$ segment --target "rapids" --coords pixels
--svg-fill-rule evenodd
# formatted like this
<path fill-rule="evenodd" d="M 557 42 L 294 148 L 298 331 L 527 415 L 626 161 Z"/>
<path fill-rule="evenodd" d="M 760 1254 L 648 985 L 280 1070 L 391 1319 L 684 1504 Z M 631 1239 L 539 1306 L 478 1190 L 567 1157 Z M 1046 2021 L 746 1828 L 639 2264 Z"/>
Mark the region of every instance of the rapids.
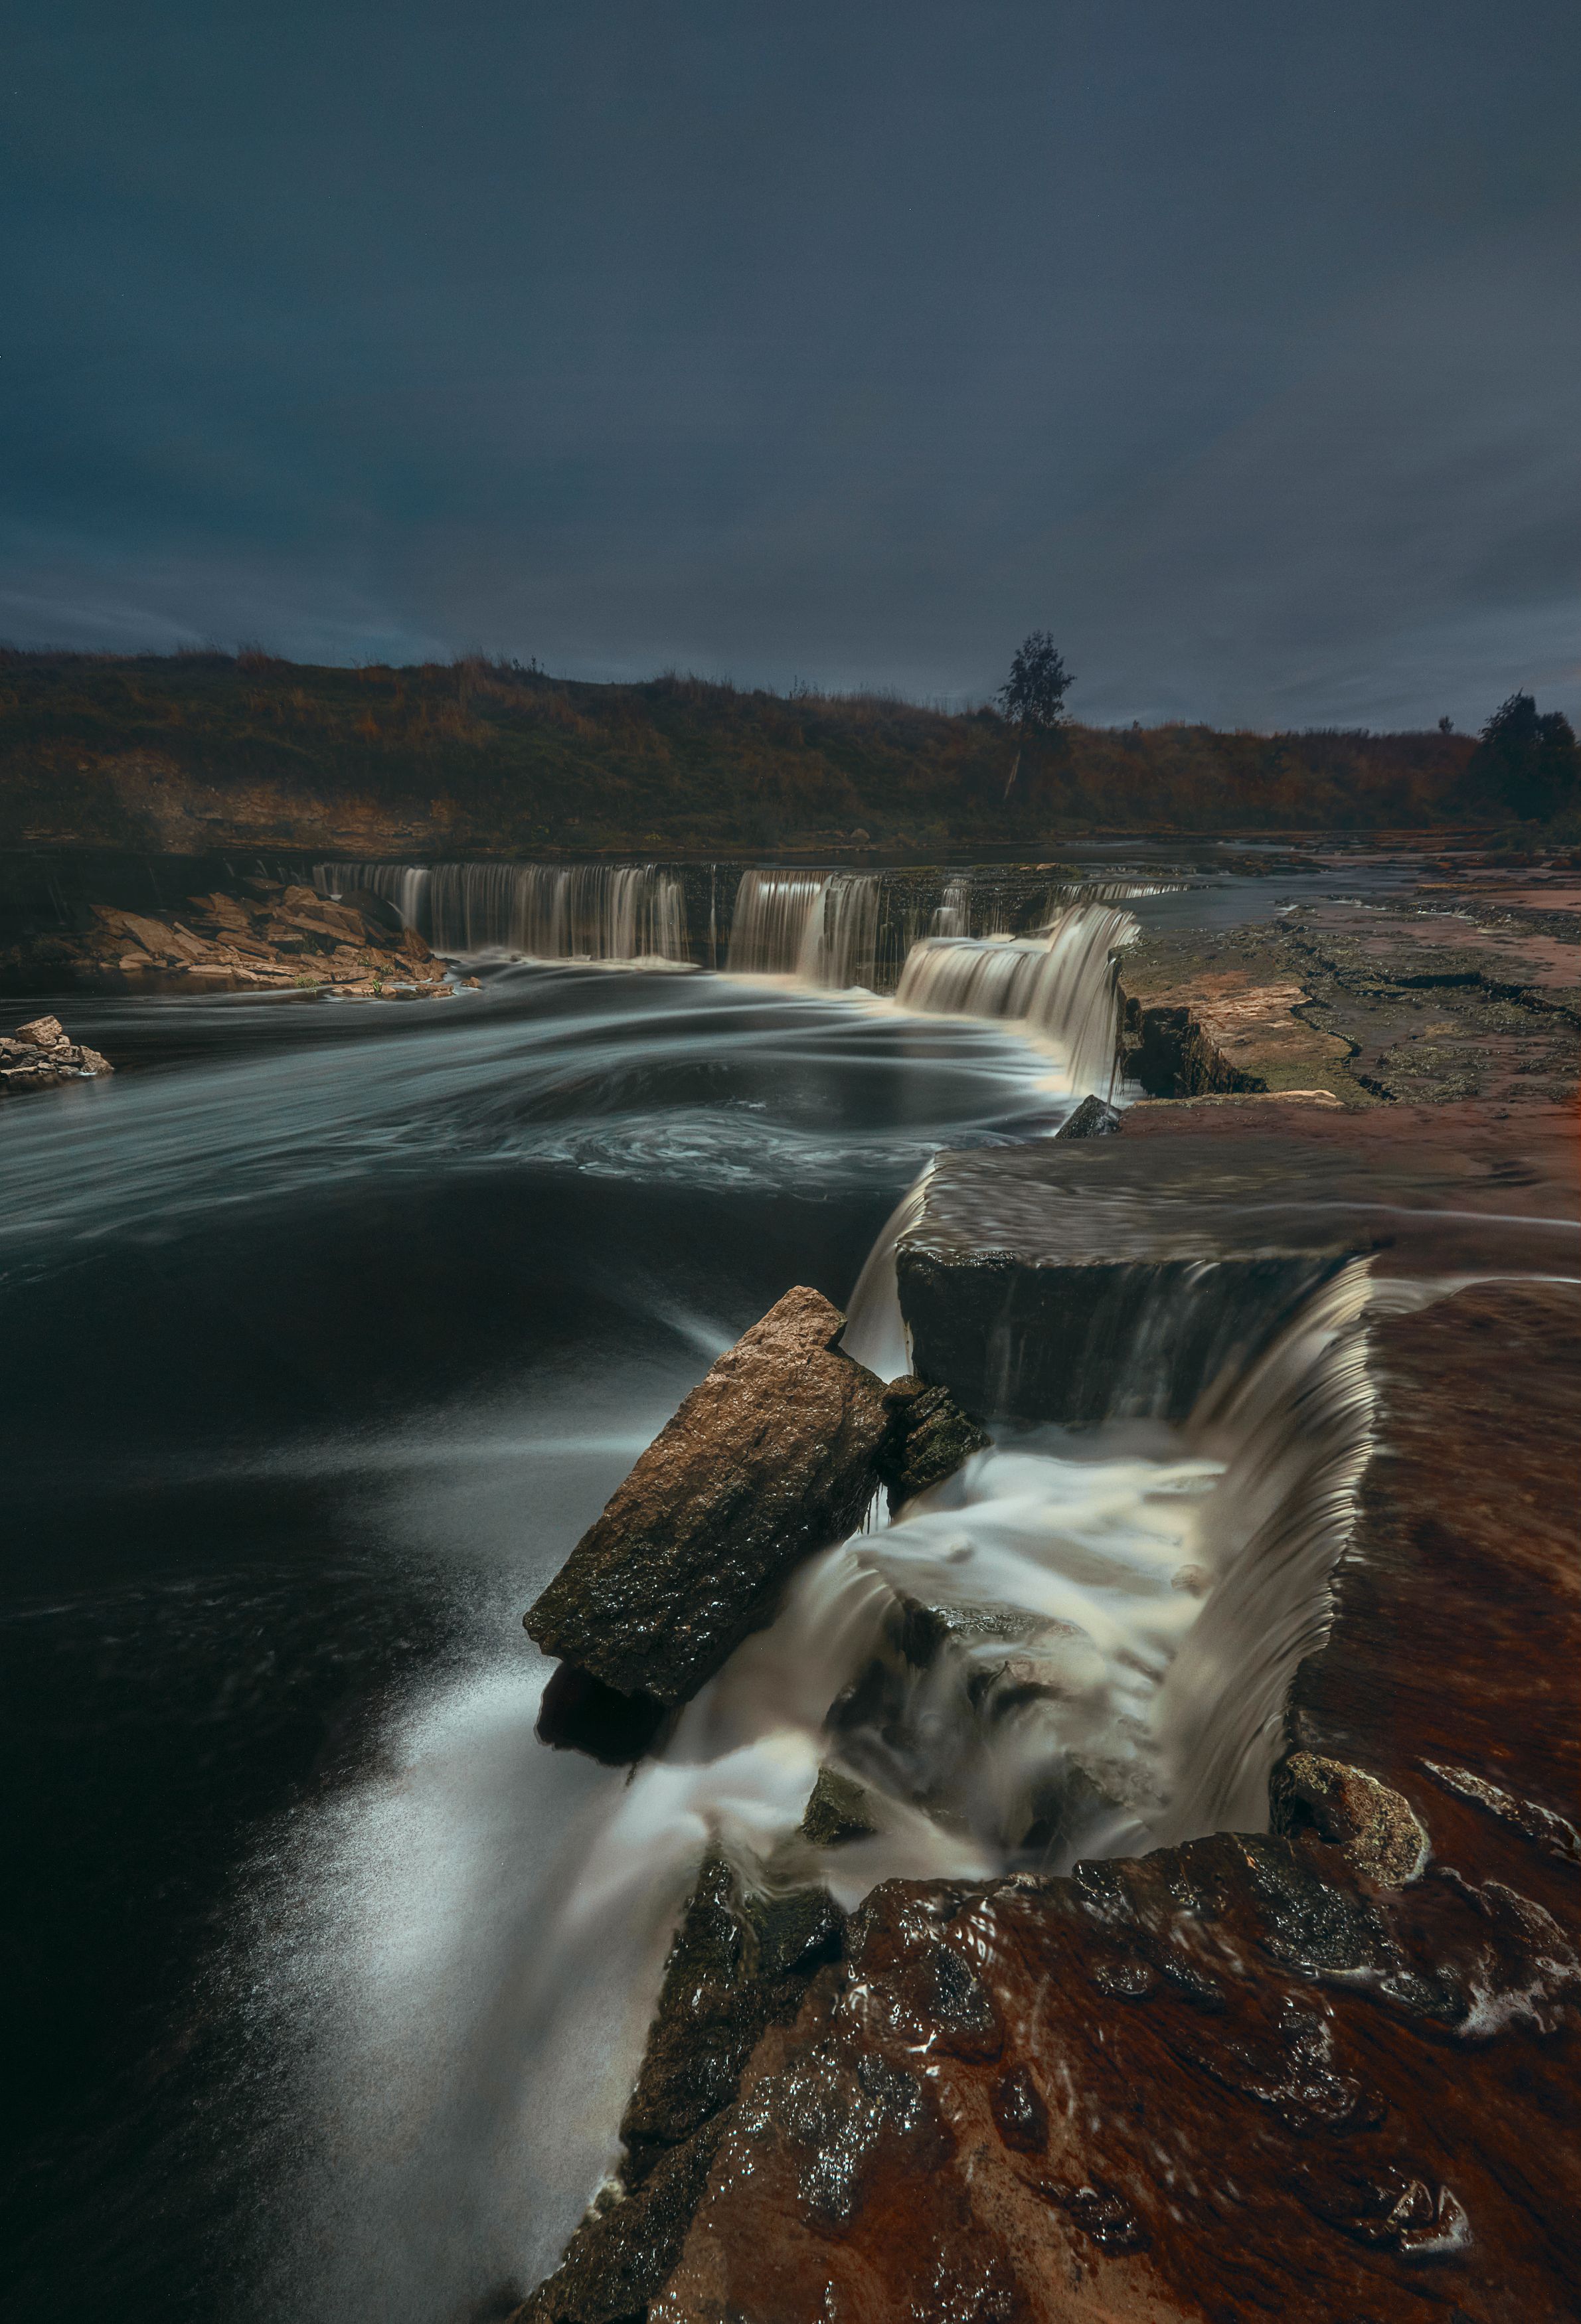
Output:
<path fill-rule="evenodd" d="M 673 914 L 661 872 L 512 872 L 495 881 L 338 865 L 473 951 L 483 990 L 398 1010 L 247 997 L 70 1001 L 71 1028 L 120 1069 L 8 1112 L 0 1261 L 11 1520 L 0 1645 L 15 1791 L 11 1984 L 29 2003 L 11 2121 L 21 2154 L 6 2233 L 11 2311 L 32 2324 L 97 2308 L 141 2324 L 183 2315 L 254 2324 L 450 2324 L 502 2314 L 552 2258 L 608 2163 L 676 1912 L 704 1849 L 723 1845 L 765 1886 L 809 1876 L 798 1827 L 819 1761 L 832 1756 L 869 1788 L 875 1830 L 833 1859 L 844 1902 L 890 1874 L 1044 1867 L 1265 1819 L 1264 1785 L 1290 1669 L 1320 1636 L 1369 1430 L 1365 1270 L 1352 1267 L 1292 1316 L 1248 1375 L 1216 1380 L 1185 1422 L 1007 1430 L 947 1485 L 817 1557 L 634 1776 L 542 1747 L 532 1732 L 547 1667 L 519 1627 L 522 1611 L 700 1371 L 792 1282 L 851 1305 L 850 1350 L 889 1376 L 906 1367 L 892 1247 L 940 1148 L 1048 1134 L 1109 1071 L 1118 905 L 1055 901 L 1036 936 L 994 928 L 986 883 L 941 882 L 892 1000 L 864 985 L 874 892 L 863 874 L 740 874 L 711 931 L 728 975 L 638 975 L 620 961 L 696 962 L 707 923 Z M 896 1608 L 925 1605 L 938 1650 L 920 1662 L 900 1647 Z"/>
<path fill-rule="evenodd" d="M 0 1358 L 12 1446 L 0 1652 L 13 1797 L 9 1984 L 28 1999 L 6 2129 L 16 2158 L 5 2227 L 10 2312 L 41 2324 L 94 2303 L 132 2318 L 471 2317 L 499 2286 L 523 2283 L 572 2220 L 602 2163 L 698 1824 L 678 1805 L 670 1852 L 634 1853 L 580 1947 L 559 1945 L 554 1920 L 627 1793 L 621 1775 L 541 1748 L 532 1732 L 545 1666 L 520 1628 L 522 1610 L 703 1368 L 793 1281 L 844 1300 L 892 1204 L 938 1148 L 1055 1129 L 1072 1100 L 1048 1058 L 1004 1028 L 800 988 L 567 965 L 483 967 L 483 991 L 398 1009 L 256 998 L 71 1000 L 72 1028 L 114 1056 L 117 1074 L 7 1109 L 0 1237 Z"/>

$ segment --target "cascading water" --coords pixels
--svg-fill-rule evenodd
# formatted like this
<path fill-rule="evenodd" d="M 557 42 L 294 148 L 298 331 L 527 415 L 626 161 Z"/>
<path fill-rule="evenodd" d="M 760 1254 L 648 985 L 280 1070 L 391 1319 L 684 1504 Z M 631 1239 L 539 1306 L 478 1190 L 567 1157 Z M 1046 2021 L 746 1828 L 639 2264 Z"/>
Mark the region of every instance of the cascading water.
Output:
<path fill-rule="evenodd" d="M 837 991 L 874 984 L 879 883 L 873 874 L 837 873 L 825 877 L 752 870 L 743 874 L 737 890 L 728 954 L 728 972 L 736 974 L 791 974 L 808 984 Z"/>
<path fill-rule="evenodd" d="M 1077 1856 L 1129 1855 L 1219 1829 L 1265 1829 L 1268 1775 L 1281 1746 L 1283 1704 L 1297 1663 L 1320 1644 L 1329 1618 L 1329 1576 L 1343 1550 L 1370 1441 L 1372 1398 L 1364 1351 L 1370 1273 L 1358 1259 L 1306 1296 L 1252 1363 L 1213 1380 L 1184 1425 L 1111 1421 L 1086 1430 L 1010 1426 L 951 1479 L 802 1570 L 773 1628 L 747 1642 L 685 1715 L 667 1759 L 730 1758 L 732 1797 L 742 1792 L 743 1752 L 764 1750 L 766 1775 L 828 1755 L 869 1789 L 874 1832 L 828 1859 L 800 1842 L 786 1821 L 746 1868 L 767 1882 L 824 1877 L 837 1864 L 837 1893 L 850 1905 L 879 1878 L 1065 1869 Z M 894 1246 L 922 1209 L 926 1174 L 888 1221 L 856 1285 L 843 1344 L 856 1360 L 895 1378 L 911 1361 L 895 1285 Z"/>
<path fill-rule="evenodd" d="M 1355 1261 L 1305 1301 L 1249 1371 L 1216 1380 L 1188 1423 L 1006 1429 L 952 1478 L 800 1569 L 772 1626 L 748 1638 L 685 1711 L 666 1747 L 610 1803 L 578 1867 L 562 1868 L 541 1921 L 532 1981 L 554 1997 L 554 2057 L 580 2055 L 582 2013 L 612 2006 L 592 1934 L 617 1907 L 624 1969 L 641 1960 L 644 1981 L 597 2104 L 576 2107 L 587 2186 L 615 2156 L 618 2111 L 680 1895 L 703 1854 L 723 1851 L 755 1889 L 823 1882 L 847 1910 L 881 1880 L 1066 1872 L 1076 1859 L 1133 1855 L 1214 1830 L 1267 1828 L 1267 1776 L 1281 1746 L 1281 1708 L 1296 1665 L 1325 1635 L 1331 1571 L 1343 1548 L 1369 1440 L 1372 1404 L 1363 1350 L 1368 1271 Z M 917 1187 L 878 1241 L 853 1302 L 846 1344 L 892 1374 L 906 1364 L 891 1264 L 894 1239 L 918 1205 Z M 813 1845 L 800 1827 L 821 1766 L 860 1785 L 867 1831 L 832 1849 Z M 569 2062 L 555 2067 L 566 2092 L 580 2087 Z"/>
<path fill-rule="evenodd" d="M 967 937 L 970 934 L 969 918 L 968 884 L 964 878 L 954 878 L 946 883 L 941 899 L 933 915 L 930 935 L 942 938 Z"/>
<path fill-rule="evenodd" d="M 1129 913 L 1110 908 L 1077 905 L 1062 911 L 1047 933 L 1032 939 L 930 937 L 911 947 L 895 995 L 898 1006 L 920 1011 L 1018 1021 L 1059 1047 L 1076 1091 L 1107 1091 L 1114 1071 L 1117 952 L 1135 937 L 1138 924 Z"/>
<path fill-rule="evenodd" d="M 685 964 L 689 956 L 683 890 L 680 879 L 653 866 L 569 866 L 473 863 L 420 867 L 336 862 L 317 866 L 314 883 L 328 896 L 361 886 L 386 899 L 441 954 Z"/>

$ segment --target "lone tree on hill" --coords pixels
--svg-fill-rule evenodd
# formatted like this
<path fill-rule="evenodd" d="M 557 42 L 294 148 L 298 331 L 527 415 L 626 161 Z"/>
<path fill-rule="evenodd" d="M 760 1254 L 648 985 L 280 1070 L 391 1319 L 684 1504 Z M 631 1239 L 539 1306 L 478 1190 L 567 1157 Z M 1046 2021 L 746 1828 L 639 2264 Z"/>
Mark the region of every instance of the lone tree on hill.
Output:
<path fill-rule="evenodd" d="M 1581 751 L 1568 720 L 1559 712 L 1539 715 L 1533 696 L 1519 692 L 1507 699 L 1481 729 L 1481 742 L 1466 766 L 1465 783 L 1467 802 L 1481 809 L 1502 813 L 1521 821 L 1547 822 L 1576 805 L 1581 797 Z"/>
<path fill-rule="evenodd" d="M 1009 800 L 1030 732 L 1043 734 L 1066 724 L 1064 696 L 1075 681 L 1048 632 L 1034 631 L 1025 638 L 1012 658 L 1009 678 L 996 694 L 1006 717 L 1017 729 L 1017 749 L 1003 798 Z"/>

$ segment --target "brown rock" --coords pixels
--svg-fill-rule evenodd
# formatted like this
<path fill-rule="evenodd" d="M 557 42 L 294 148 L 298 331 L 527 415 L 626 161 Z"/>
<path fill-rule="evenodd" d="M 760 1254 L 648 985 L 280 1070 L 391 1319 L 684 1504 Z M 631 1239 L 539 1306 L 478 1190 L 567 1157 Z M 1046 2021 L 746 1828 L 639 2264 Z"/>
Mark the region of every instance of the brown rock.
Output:
<path fill-rule="evenodd" d="M 1377 1324 L 1378 1437 L 1327 1645 L 1300 1666 L 1290 1711 L 1284 1835 L 1220 1834 L 1135 1861 L 1081 1865 L 1070 1879 L 885 1884 L 850 1923 L 846 1963 L 819 1972 L 793 2025 L 767 2028 L 724 2118 L 679 2262 L 646 2310 L 652 2324 L 813 2324 L 958 2316 L 1041 2324 L 1171 2324 L 1278 2314 L 1292 2323 L 1521 2324 L 1570 2315 L 1581 2271 L 1581 2174 L 1571 2138 L 1581 1978 L 1576 1955 L 1575 1671 L 1581 1664 L 1573 1468 L 1581 1371 L 1574 1295 L 1560 1285 L 1487 1283 Z M 1559 1216 L 1554 1189 L 1507 1176 L 1488 1195 Z M 1423 1781 L 1430 1784 L 1433 1858 L 1407 1886 L 1393 1886 L 1422 1843 Z"/>
<path fill-rule="evenodd" d="M 867 1793 L 858 1782 L 827 1763 L 821 1766 L 800 1827 L 803 1837 L 818 1847 L 830 1847 L 873 1833 L 877 1828 L 872 1819 Z"/>
<path fill-rule="evenodd" d="M 892 1384 L 887 1394 L 892 1417 L 890 1443 L 884 1457 L 884 1478 L 892 1510 L 954 1473 L 971 1455 L 988 1447 L 993 1440 L 981 1425 L 961 1407 L 948 1389 L 910 1375 Z"/>
<path fill-rule="evenodd" d="M 891 1416 L 883 1383 L 836 1348 L 844 1316 L 815 1290 L 792 1289 L 717 1363 L 647 1451 L 524 1620 L 546 1653 L 568 1659 L 618 1690 L 675 1703 L 690 1698 L 747 1633 L 770 1619 L 783 1580 L 802 1557 L 854 1532 L 877 1489 Z"/>
<path fill-rule="evenodd" d="M 119 915 L 122 929 L 158 959 L 179 952 L 170 927 L 163 922 L 125 910 Z"/>
<path fill-rule="evenodd" d="M 839 1951 L 841 1917 L 821 1889 L 800 1889 L 781 1897 L 743 1896 L 727 1864 L 712 1858 L 703 1866 L 673 1941 L 639 2080 L 620 2127 L 624 2157 L 619 2186 L 607 2189 L 572 2238 L 559 2267 L 519 2313 L 522 2324 L 617 2324 L 641 2312 L 675 2267 L 747 2060 L 766 2026 L 792 2021 L 811 1978 Z"/>
<path fill-rule="evenodd" d="M 62 1082 L 109 1074 L 114 1069 L 98 1051 L 72 1043 L 56 1017 L 47 1016 L 20 1025 L 13 1036 L 0 1037 L 0 1089 L 10 1094 L 55 1085 Z"/>
<path fill-rule="evenodd" d="M 1291 1833 L 1313 1825 L 1324 1839 L 1336 1844 L 1364 1877 L 1385 1886 L 1402 1886 L 1419 1877 L 1428 1857 L 1428 1835 L 1407 1800 L 1359 1768 L 1300 1750 L 1288 1757 L 1274 1772 L 1271 1788 L 1274 1828 Z"/>

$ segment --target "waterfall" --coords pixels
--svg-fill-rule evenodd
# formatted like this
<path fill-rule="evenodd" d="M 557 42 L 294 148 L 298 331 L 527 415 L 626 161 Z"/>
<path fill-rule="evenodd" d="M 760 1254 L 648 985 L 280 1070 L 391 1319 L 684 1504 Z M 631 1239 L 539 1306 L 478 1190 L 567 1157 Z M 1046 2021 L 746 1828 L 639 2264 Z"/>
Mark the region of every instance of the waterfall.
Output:
<path fill-rule="evenodd" d="M 957 877 L 947 881 L 939 905 L 934 911 L 930 934 L 939 938 L 963 938 L 970 936 L 967 880 Z"/>
<path fill-rule="evenodd" d="M 747 1638 L 689 1706 L 658 1757 L 642 1766 L 568 1895 L 573 1912 L 589 1912 L 619 1874 L 635 1895 L 649 1883 L 672 1911 L 677 1817 L 735 1858 L 754 1886 L 825 1880 L 846 1910 L 884 1878 L 981 1878 L 1012 1870 L 1066 1871 L 1076 1858 L 1130 1855 L 1216 1830 L 1267 1829 L 1267 1777 L 1282 1745 L 1282 1708 L 1298 1662 L 1323 1639 L 1331 1610 L 1329 1578 L 1346 1539 L 1370 1438 L 1372 1398 L 1364 1354 L 1368 1270 L 1358 1261 L 1299 1304 L 1258 1360 L 1214 1382 L 1185 1423 L 1003 1429 L 954 1476 L 798 1569 L 772 1625 Z M 864 1789 L 869 1834 L 824 1851 L 799 1833 L 802 1809 L 819 1762 L 831 1761 Z M 916 1191 L 880 1240 L 855 1298 L 846 1345 L 888 1370 L 905 1360 L 883 1317 L 885 1259 Z"/>
<path fill-rule="evenodd" d="M 1105 1092 L 1112 1079 L 1115 1054 L 1116 953 L 1138 933 L 1132 915 L 1112 908 L 1076 905 L 1061 912 L 1047 933 L 1032 938 L 929 937 L 911 947 L 895 996 L 900 1006 L 920 1011 L 1019 1021 L 1060 1049 L 1074 1090 Z"/>
<path fill-rule="evenodd" d="M 688 962 L 689 953 L 682 884 L 679 877 L 652 866 L 559 866 L 527 863 L 463 863 L 424 867 L 334 862 L 316 867 L 315 886 L 329 896 L 360 886 L 385 899 L 443 955 L 513 955 L 550 960 Z"/>
<path fill-rule="evenodd" d="M 835 990 L 874 985 L 878 913 L 878 882 L 874 875 L 839 872 L 826 876 L 750 870 L 742 875 L 735 899 L 727 960 L 729 973 L 791 973 L 803 982 Z"/>
<path fill-rule="evenodd" d="M 1058 884 L 1049 890 L 1049 916 L 1061 907 L 1072 904 L 1114 904 L 1158 896 L 1187 892 L 1188 881 L 1161 881 L 1115 879 Z"/>

